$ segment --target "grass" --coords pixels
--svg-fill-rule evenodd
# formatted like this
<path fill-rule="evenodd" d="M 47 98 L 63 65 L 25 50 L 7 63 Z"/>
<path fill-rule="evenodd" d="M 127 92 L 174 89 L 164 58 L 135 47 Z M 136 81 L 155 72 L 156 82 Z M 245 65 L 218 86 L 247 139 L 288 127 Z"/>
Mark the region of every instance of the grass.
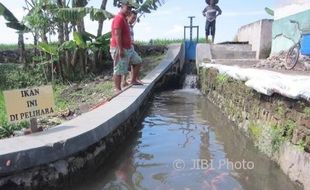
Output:
<path fill-rule="evenodd" d="M 6 114 L 4 96 L 3 97 L 3 92 L 4 91 L 0 90 L 0 139 L 2 138 L 6 138 L 12 136 L 14 133 L 14 131 L 20 130 L 23 128 L 27 128 L 29 125 L 30 124 L 26 121 L 18 123 L 11 124 L 9 123 L 8 122 Z"/>
<path fill-rule="evenodd" d="M 146 45 L 165 45 L 163 46 L 175 43 L 181 43 L 185 40 L 183 39 L 153 39 L 155 40 L 151 40 L 147 42 L 148 41 L 136 41 L 137 44 Z M 205 38 L 199 38 L 198 41 L 198 43 L 205 43 Z"/>
<path fill-rule="evenodd" d="M 37 65 L 34 67 L 27 69 L 26 69 L 19 65 L 13 64 L 6 64 L 4 65 L 0 65 L 0 81 L 1 81 L 0 85 L 0 89 L 6 90 L 10 89 L 23 88 L 31 86 L 41 85 L 46 84 L 46 80 L 44 74 L 42 65 Z"/>
<path fill-rule="evenodd" d="M 91 76 L 85 76 L 82 80 L 72 84 L 54 83 L 53 88 L 56 111 L 59 114 L 68 112 L 69 110 L 77 114 L 79 114 L 86 111 L 81 111 L 81 106 L 85 106 L 87 111 L 92 108 L 111 98 L 114 94 L 113 80 L 103 80 L 93 75 Z M 21 67 L 14 65 L 0 65 L 0 81 L 1 79 L 0 89 L 0 139 L 12 136 L 15 131 L 29 126 L 29 122 L 24 122 L 16 124 L 9 124 L 7 119 L 3 94 L 3 90 L 16 89 L 32 86 L 41 86 L 42 84 L 46 84 L 46 80 L 40 67 L 37 67 L 26 70 Z M 164 55 L 154 55 L 143 57 L 144 61 L 140 78 L 142 78 L 146 75 L 159 64 Z M 45 121 L 49 118 L 41 118 Z"/>
<path fill-rule="evenodd" d="M 84 82 L 79 84 L 75 87 L 71 87 L 66 85 L 54 85 L 54 96 L 56 107 L 56 111 L 61 112 L 67 110 L 72 110 L 70 111 L 78 110 L 80 105 L 86 105 L 90 107 L 113 96 L 113 82 L 111 81 L 106 81 L 102 82 L 96 81 L 87 81 L 89 82 Z"/>
<path fill-rule="evenodd" d="M 228 82 L 229 76 L 225 74 L 218 74 L 216 77 L 216 82 L 219 84 L 224 84 L 227 80 Z"/>
<path fill-rule="evenodd" d="M 141 70 L 140 78 L 142 79 L 144 77 L 159 64 L 162 59 L 163 59 L 164 55 L 151 55 L 153 56 L 148 56 L 143 58 L 143 62 L 144 60 Z"/>
<path fill-rule="evenodd" d="M 7 120 L 6 115 L 5 104 L 4 99 L 3 92 L 1 89 L 0 94 L 0 126 L 2 122 L 3 123 Z"/>
<path fill-rule="evenodd" d="M 272 126 L 272 146 L 274 151 L 278 151 L 280 146 L 286 141 L 290 141 L 292 138 L 294 130 L 297 126 L 295 122 L 291 120 L 287 120 L 283 125 L 276 125 Z"/>
<path fill-rule="evenodd" d="M 310 107 L 305 107 L 303 111 L 306 116 L 309 117 L 310 117 Z"/>
<path fill-rule="evenodd" d="M 18 45 L 16 44 L 0 44 L 0 51 L 13 50 L 14 50 L 18 49 Z M 34 46 L 26 44 L 25 47 L 27 49 L 32 47 Z"/>
<path fill-rule="evenodd" d="M 262 131 L 261 127 L 256 123 L 251 122 L 249 126 L 250 134 L 256 139 L 254 140 L 258 140 L 260 138 Z"/>

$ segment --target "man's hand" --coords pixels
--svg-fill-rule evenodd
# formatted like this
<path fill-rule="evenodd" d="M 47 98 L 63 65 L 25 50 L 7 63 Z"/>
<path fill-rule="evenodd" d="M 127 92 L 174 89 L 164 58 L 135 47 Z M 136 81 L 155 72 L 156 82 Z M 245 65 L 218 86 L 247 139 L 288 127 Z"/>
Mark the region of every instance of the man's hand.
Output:
<path fill-rule="evenodd" d="M 117 64 L 120 59 L 124 57 L 124 49 L 122 48 L 117 48 L 117 51 L 115 55 L 115 58 L 116 62 L 115 60 L 116 64 Z"/>
<path fill-rule="evenodd" d="M 119 53 L 118 51 L 119 55 L 118 54 L 119 58 L 123 58 L 124 56 L 124 49 L 123 48 L 119 48 Z"/>
<path fill-rule="evenodd" d="M 122 35 L 121 37 L 122 32 L 121 29 L 116 29 L 115 32 L 116 41 L 118 46 L 118 51 L 116 55 L 117 58 L 119 59 L 124 57 L 124 50 L 122 46 Z"/>

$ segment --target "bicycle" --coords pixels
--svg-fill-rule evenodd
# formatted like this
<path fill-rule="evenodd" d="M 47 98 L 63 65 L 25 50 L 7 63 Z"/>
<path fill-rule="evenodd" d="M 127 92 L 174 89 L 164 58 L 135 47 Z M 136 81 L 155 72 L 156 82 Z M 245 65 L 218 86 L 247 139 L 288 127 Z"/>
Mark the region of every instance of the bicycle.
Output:
<path fill-rule="evenodd" d="M 298 42 L 296 43 L 292 40 L 295 44 L 290 48 L 286 56 L 286 63 L 285 65 L 286 69 L 290 70 L 294 68 L 296 65 L 298 61 L 300 54 L 303 55 L 310 57 L 310 53 L 308 49 L 306 49 L 306 47 L 309 48 L 310 46 L 310 31 L 309 33 L 305 33 L 300 27 L 300 26 L 299 22 L 292 20 L 290 20 L 290 22 L 297 25 L 297 28 L 300 33 L 300 36 Z"/>

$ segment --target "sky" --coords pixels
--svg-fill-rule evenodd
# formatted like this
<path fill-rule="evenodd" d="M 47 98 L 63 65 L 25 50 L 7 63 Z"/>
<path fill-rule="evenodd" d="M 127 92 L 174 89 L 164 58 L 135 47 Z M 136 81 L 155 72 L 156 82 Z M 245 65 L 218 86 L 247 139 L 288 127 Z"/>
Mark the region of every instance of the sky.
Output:
<path fill-rule="evenodd" d="M 204 37 L 205 29 L 205 17 L 202 16 L 202 11 L 206 5 L 205 0 L 165 0 L 165 3 L 155 11 L 142 17 L 140 22 L 135 25 L 135 40 L 148 41 L 151 39 L 183 39 L 184 33 L 184 26 L 190 25 L 188 16 L 195 16 L 193 23 L 193 25 L 199 25 L 199 33 L 200 37 Z M 264 11 L 265 6 L 266 7 L 274 8 L 276 0 L 220 0 L 218 5 L 223 11 L 222 15 L 217 18 L 215 42 L 232 41 L 238 30 L 241 26 L 266 18 L 273 18 Z M 0 44 L 11 44 L 17 43 L 17 35 L 15 31 L 6 27 L 4 18 L 0 16 Z M 18 19 L 22 19 L 26 12 L 23 12 L 24 0 L 0 0 L 5 6 L 11 10 Z M 87 16 L 85 22 L 86 31 L 96 34 L 98 23 L 90 21 Z M 112 13 L 117 14 L 118 8 L 113 7 L 113 0 L 108 0 L 107 10 Z M 100 7 L 101 0 L 90 0 L 88 6 Z M 111 20 L 104 23 L 104 32 L 108 32 L 110 30 Z M 31 35 L 27 34 L 25 38 L 25 43 L 32 43 Z M 58 38 L 50 36 L 52 40 Z"/>

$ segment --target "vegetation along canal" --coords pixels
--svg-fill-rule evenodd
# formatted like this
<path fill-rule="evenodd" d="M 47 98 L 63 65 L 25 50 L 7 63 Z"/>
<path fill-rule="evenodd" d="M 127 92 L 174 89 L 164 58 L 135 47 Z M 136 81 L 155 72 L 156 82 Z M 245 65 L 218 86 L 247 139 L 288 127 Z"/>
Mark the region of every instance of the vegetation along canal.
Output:
<path fill-rule="evenodd" d="M 100 167 L 89 176 L 65 189 L 83 190 L 124 189 L 141 189 L 160 190 L 175 189 L 198 190 L 202 189 L 213 190 L 234 190 L 249 189 L 253 190 L 282 189 L 290 190 L 299 188 L 285 176 L 275 163 L 260 153 L 248 139 L 211 103 L 196 90 L 184 90 L 167 91 L 156 95 L 149 103 L 149 108 L 140 124 L 140 129 L 131 137 L 108 163 Z"/>

